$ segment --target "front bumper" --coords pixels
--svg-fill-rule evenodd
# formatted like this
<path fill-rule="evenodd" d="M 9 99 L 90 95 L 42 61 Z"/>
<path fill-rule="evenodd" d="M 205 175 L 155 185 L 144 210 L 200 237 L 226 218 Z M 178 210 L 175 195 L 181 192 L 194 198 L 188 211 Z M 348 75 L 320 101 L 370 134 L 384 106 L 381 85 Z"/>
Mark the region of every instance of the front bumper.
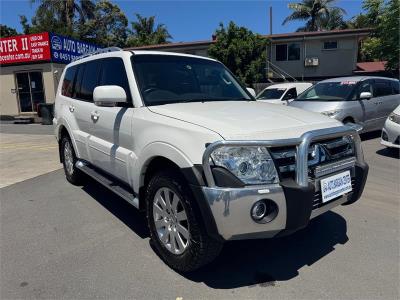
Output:
<path fill-rule="evenodd" d="M 382 129 L 381 140 L 381 144 L 385 146 L 395 148 L 399 148 L 400 150 L 400 125 L 389 120 L 386 120 L 384 128 Z"/>
<path fill-rule="evenodd" d="M 339 205 L 353 203 L 359 199 L 364 188 L 368 172 L 368 165 L 364 164 L 354 166 L 353 179 L 353 191 L 339 198 L 326 203 L 321 206 L 315 207 L 315 196 L 318 192 L 318 188 L 316 184 L 310 182 L 307 187 L 300 186 L 294 180 L 288 180 L 276 185 L 238 188 L 201 187 L 205 200 L 209 207 L 216 226 L 217 234 L 225 240 L 267 238 L 290 233 L 306 227 L 309 221 L 313 218 Z M 251 217 L 250 211 L 255 202 L 264 199 L 268 199 L 274 201 L 278 207 L 278 214 L 272 221 L 262 224 L 255 222 Z"/>
<path fill-rule="evenodd" d="M 353 129 L 344 126 L 335 129 L 321 130 L 306 133 L 299 140 L 295 139 L 275 141 L 229 142 L 223 141 L 215 145 L 214 149 L 220 145 L 244 143 L 254 145 L 260 144 L 265 146 L 290 143 L 297 145 L 296 180 L 290 179 L 283 180 L 279 184 L 264 186 L 247 186 L 239 188 L 230 188 L 218 187 L 213 179 L 208 157 L 213 150 L 207 148 L 203 160 L 204 171 L 208 186 L 198 187 L 200 193 L 206 205 L 202 209 L 203 213 L 210 216 L 206 222 L 206 227 L 210 235 L 227 240 L 243 239 L 266 238 L 288 234 L 305 227 L 311 219 L 341 204 L 351 204 L 359 199 L 364 188 L 368 172 L 368 166 L 364 161 L 357 132 Z M 316 203 L 320 187 L 319 181 L 322 177 L 313 181 L 308 178 L 307 156 L 305 155 L 311 142 L 320 139 L 338 136 L 342 134 L 350 134 L 354 137 L 356 152 L 356 159 L 354 165 L 350 168 L 352 180 L 352 191 L 346 195 L 323 204 Z M 251 209 L 258 200 L 269 200 L 274 202 L 279 210 L 276 217 L 267 223 L 257 223 L 251 216 Z M 331 176 L 344 170 L 337 170 L 325 176 Z"/>

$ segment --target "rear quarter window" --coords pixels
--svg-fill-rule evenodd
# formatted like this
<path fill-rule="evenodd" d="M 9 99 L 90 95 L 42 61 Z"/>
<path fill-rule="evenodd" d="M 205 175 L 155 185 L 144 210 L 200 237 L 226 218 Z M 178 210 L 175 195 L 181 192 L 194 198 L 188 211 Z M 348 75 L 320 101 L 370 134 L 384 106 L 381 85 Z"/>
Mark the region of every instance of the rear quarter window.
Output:
<path fill-rule="evenodd" d="M 393 90 L 393 94 L 399 94 L 400 92 L 399 93 L 400 87 L 400 82 L 398 81 L 393 81 L 392 84 Z"/>

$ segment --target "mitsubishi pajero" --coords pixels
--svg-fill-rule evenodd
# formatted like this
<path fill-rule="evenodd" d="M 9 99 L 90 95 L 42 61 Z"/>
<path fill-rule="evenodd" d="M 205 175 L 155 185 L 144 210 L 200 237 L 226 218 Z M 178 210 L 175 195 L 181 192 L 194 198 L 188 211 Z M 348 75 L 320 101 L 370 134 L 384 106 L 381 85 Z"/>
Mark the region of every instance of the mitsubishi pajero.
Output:
<path fill-rule="evenodd" d="M 183 54 L 143 51 L 128 51 L 112 48 L 89 54 L 67 65 L 60 79 L 55 104 L 55 134 L 59 144 L 60 159 L 63 164 L 67 180 L 73 184 L 81 184 L 86 176 L 90 176 L 139 209 L 145 211 L 151 239 L 163 260 L 171 267 L 182 272 L 192 271 L 212 261 L 219 253 L 225 240 L 271 238 L 286 235 L 307 226 L 311 219 L 339 205 L 351 204 L 360 198 L 367 178 L 368 167 L 364 160 L 359 136 L 355 128 L 320 114 L 289 107 L 265 103 L 257 101 L 223 64 L 213 59 Z"/>

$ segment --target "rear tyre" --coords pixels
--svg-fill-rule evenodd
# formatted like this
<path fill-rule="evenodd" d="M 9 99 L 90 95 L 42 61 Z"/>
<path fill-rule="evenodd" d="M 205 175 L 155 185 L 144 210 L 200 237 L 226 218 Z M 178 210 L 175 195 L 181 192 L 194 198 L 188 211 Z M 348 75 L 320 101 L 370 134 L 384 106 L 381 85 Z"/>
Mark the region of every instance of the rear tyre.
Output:
<path fill-rule="evenodd" d="M 75 165 L 77 161 L 77 159 L 71 140 L 68 136 L 63 136 L 61 142 L 61 149 L 60 153 L 61 155 L 63 166 L 66 178 L 69 182 L 75 185 L 82 185 L 85 181 L 85 177 L 83 173 L 78 169 L 77 169 Z"/>
<path fill-rule="evenodd" d="M 222 247 L 222 243 L 211 238 L 207 234 L 204 225 L 193 200 L 193 196 L 185 181 L 179 173 L 174 171 L 161 171 L 153 176 L 148 185 L 146 192 L 146 202 L 147 206 L 146 211 L 151 240 L 156 250 L 167 265 L 176 270 L 182 272 L 188 272 L 193 271 L 207 264 L 216 258 L 220 252 Z"/>

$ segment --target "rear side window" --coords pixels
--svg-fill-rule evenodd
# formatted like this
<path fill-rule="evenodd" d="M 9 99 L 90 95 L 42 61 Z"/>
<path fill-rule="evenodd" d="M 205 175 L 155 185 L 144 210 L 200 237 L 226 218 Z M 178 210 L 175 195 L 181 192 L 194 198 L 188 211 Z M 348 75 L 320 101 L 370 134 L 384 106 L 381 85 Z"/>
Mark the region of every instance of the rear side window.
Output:
<path fill-rule="evenodd" d="M 392 81 L 393 93 L 394 94 L 399 94 L 400 92 L 399 93 L 400 86 L 400 82 L 398 81 Z"/>
<path fill-rule="evenodd" d="M 89 102 L 93 102 L 93 92 L 96 86 L 98 86 L 98 80 L 100 68 L 100 65 L 99 60 L 95 60 L 87 63 L 85 63 L 82 80 L 81 79 L 80 85 L 80 89 L 77 98 L 81 100 Z"/>
<path fill-rule="evenodd" d="M 391 83 L 390 81 L 382 80 L 378 80 L 380 81 L 375 81 L 374 90 L 374 96 L 377 97 L 387 96 L 392 94 L 392 88 Z"/>
<path fill-rule="evenodd" d="M 101 60 L 102 70 L 98 86 L 99 85 L 116 85 L 121 87 L 125 90 L 127 97 L 128 102 L 130 103 L 132 102 L 131 97 L 128 80 L 125 69 L 123 61 L 121 58 L 110 58 Z"/>
<path fill-rule="evenodd" d="M 77 66 L 73 66 L 66 69 L 65 74 L 62 85 L 61 94 L 67 97 L 72 97 L 73 95 L 73 91 L 74 79 L 76 74 Z"/>

